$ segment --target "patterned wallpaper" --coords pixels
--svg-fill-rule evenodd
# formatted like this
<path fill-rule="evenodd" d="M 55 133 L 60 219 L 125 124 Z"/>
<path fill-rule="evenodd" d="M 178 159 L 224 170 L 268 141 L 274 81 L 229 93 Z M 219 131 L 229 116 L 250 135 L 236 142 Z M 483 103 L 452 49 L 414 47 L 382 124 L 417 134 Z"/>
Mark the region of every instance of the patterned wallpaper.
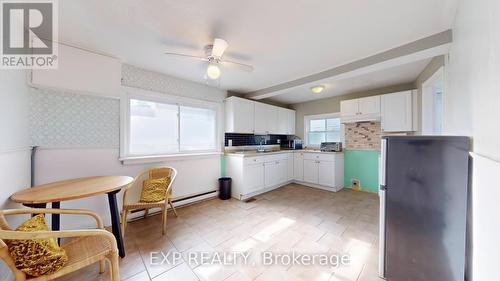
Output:
<path fill-rule="evenodd" d="M 122 85 L 132 87 L 179 96 L 188 97 L 198 99 L 214 101 L 219 102 L 223 101 L 227 94 L 225 90 L 178 78 L 136 67 L 131 65 L 123 64 L 122 67 Z"/>
<path fill-rule="evenodd" d="M 30 135 L 31 145 L 50 147 L 92 147 L 119 148 L 120 104 L 119 99 L 114 99 L 73 93 L 68 91 L 31 88 L 29 96 L 30 102 Z M 221 102 L 226 96 L 226 91 L 201 84 L 173 77 L 163 74 L 124 64 L 122 68 L 122 85 L 175 95 Z"/>
<path fill-rule="evenodd" d="M 380 122 L 366 122 L 362 123 L 353 123 L 345 124 L 345 141 L 346 149 L 357 150 L 380 150 L 381 142 L 381 126 Z"/>
<path fill-rule="evenodd" d="M 51 90 L 31 89 L 30 94 L 30 136 L 32 145 L 54 147 L 119 147 L 119 129 L 120 107 L 119 100 L 92 96 L 75 94 L 62 91 Z"/>

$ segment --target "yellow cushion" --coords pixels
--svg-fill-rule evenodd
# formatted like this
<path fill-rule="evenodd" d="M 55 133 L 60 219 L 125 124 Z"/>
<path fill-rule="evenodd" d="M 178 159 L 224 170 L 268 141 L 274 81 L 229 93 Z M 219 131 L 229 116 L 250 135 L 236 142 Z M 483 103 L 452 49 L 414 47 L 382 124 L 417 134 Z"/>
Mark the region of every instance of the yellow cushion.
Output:
<path fill-rule="evenodd" d="M 145 180 L 143 183 L 143 187 L 140 198 L 140 202 L 150 203 L 154 202 L 158 202 L 166 199 L 166 191 L 170 182 L 170 177 L 163 177 L 165 178 L 151 179 Z"/>
<path fill-rule="evenodd" d="M 51 274 L 61 269 L 67 263 L 68 258 L 64 250 L 58 244 L 57 239 L 53 238 L 48 239 L 13 240 L 7 241 L 9 252 L 15 263 L 16 268 L 31 276 L 38 276 Z M 43 214 L 39 214 L 26 221 L 17 228 L 16 231 L 30 232 L 43 231 L 48 231 L 49 229 L 45 221 Z"/>

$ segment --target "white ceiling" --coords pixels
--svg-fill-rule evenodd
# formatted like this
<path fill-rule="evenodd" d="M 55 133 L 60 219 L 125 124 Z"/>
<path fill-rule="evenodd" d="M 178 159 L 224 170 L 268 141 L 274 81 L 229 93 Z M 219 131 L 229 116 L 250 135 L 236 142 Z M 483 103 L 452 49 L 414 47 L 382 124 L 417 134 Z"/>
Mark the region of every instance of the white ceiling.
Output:
<path fill-rule="evenodd" d="M 253 91 L 296 79 L 357 60 L 445 30 L 451 27 L 456 7 L 456 0 L 274 0 L 184 0 L 180 1 L 168 0 L 73 0 L 60 2 L 59 29 L 61 41 L 116 56 L 128 63 L 167 74 L 203 83 L 205 67 L 203 63 L 187 59 L 167 57 L 161 53 L 167 51 L 203 55 L 202 48 L 216 37 L 225 39 L 230 44 L 225 57 L 253 65 L 255 69 L 252 74 L 231 69 L 223 69 L 220 87 L 239 92 Z"/>
<path fill-rule="evenodd" d="M 330 97 L 343 95 L 351 93 L 383 88 L 390 86 L 414 82 L 418 76 L 432 59 L 426 59 L 382 70 L 346 79 L 338 80 L 334 78 L 323 80 L 317 83 L 304 85 L 286 90 L 281 94 L 268 99 L 270 100 L 285 104 L 291 104 Z M 320 84 L 325 86 L 325 90 L 319 94 L 315 94 L 310 91 L 311 86 Z"/>

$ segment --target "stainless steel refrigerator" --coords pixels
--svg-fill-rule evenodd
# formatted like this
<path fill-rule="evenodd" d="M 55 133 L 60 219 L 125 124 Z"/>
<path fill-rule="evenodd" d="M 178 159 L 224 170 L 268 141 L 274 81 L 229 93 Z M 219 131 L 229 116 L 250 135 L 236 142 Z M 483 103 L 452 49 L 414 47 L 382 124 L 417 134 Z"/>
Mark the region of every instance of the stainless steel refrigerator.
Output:
<path fill-rule="evenodd" d="M 468 196 L 469 158 L 470 139 L 466 137 L 442 136 L 391 136 L 382 138 L 380 181 L 380 265 L 379 270 L 380 276 L 392 281 L 464 281 L 466 257 L 466 231 Z"/>

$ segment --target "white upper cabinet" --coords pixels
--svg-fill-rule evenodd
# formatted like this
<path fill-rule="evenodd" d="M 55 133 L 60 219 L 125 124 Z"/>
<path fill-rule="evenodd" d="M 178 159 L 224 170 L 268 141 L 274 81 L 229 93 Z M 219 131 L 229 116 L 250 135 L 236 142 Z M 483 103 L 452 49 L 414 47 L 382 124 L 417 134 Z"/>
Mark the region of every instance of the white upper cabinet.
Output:
<path fill-rule="evenodd" d="M 288 109 L 257 102 L 236 97 L 231 97 L 226 99 L 225 107 L 226 133 L 271 134 L 276 134 L 291 135 L 295 134 L 295 111 Z"/>
<path fill-rule="evenodd" d="M 341 121 L 344 123 L 356 122 L 369 121 L 375 121 L 380 120 L 380 96 L 373 96 L 371 97 L 341 101 Z"/>
<path fill-rule="evenodd" d="M 231 133 L 247 133 L 249 134 L 254 133 L 254 121 L 255 103 L 252 101 L 236 97 L 231 97 L 226 100 L 225 106 L 226 132 Z"/>
<path fill-rule="evenodd" d="M 411 91 L 400 92 L 382 95 L 381 100 L 381 123 L 382 131 L 387 132 L 399 132 L 412 131 L 416 130 L 413 120 L 414 112 L 414 105 L 413 101 L 415 92 Z"/>
<path fill-rule="evenodd" d="M 272 107 L 270 105 L 259 103 L 255 103 L 254 124 L 255 128 L 254 131 L 256 134 L 269 134 L 272 127 L 274 127 L 274 124 L 269 124 L 271 123 L 269 119 L 270 118 L 274 115 L 271 111 L 270 107 Z M 275 122 L 277 127 L 278 118 L 277 113 L 275 117 L 277 119 L 273 122 Z"/>
<path fill-rule="evenodd" d="M 77 93 L 119 98 L 120 97 L 121 77 L 121 61 L 118 59 L 58 43 L 53 43 L 58 45 L 59 54 L 58 55 L 58 69 L 32 69 L 30 84 L 35 87 L 57 89 L 76 92 Z"/>
<path fill-rule="evenodd" d="M 341 101 L 340 105 L 341 109 L 341 117 L 350 117 L 358 115 L 359 111 L 359 103 L 357 99 L 352 99 L 354 100 L 349 100 Z"/>
<path fill-rule="evenodd" d="M 283 108 L 278 108 L 278 134 L 291 135 L 295 134 L 295 111 L 289 109 Z"/>

